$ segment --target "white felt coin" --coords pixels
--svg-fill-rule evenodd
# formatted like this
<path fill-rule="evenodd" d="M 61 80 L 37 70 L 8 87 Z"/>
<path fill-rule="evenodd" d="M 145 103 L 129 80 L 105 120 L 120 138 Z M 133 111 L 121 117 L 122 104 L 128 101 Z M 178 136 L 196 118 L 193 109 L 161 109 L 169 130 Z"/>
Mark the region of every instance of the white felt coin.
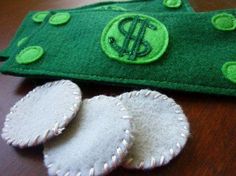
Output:
<path fill-rule="evenodd" d="M 54 136 L 59 135 L 65 127 L 75 116 L 80 106 L 81 102 L 81 92 L 78 86 L 72 82 L 67 80 L 62 80 L 60 81 L 51 82 L 36 88 L 30 92 L 13 106 L 10 111 L 6 118 L 2 132 L 2 138 L 6 140 L 8 144 L 19 147 L 23 148 L 37 145 L 42 143 Z"/>
<path fill-rule="evenodd" d="M 83 101 L 81 108 L 79 112 L 68 128 L 61 136 L 50 141 L 45 144 L 44 155 L 44 162 L 48 169 L 49 175 L 67 176 L 93 176 L 104 175 L 108 173 L 113 169 L 119 165 L 127 154 L 127 150 L 131 146 L 132 142 L 131 126 L 130 117 L 126 109 L 118 99 L 112 97 L 98 96 L 91 99 L 87 99 Z"/>
<path fill-rule="evenodd" d="M 130 150 L 128 155 L 125 160 L 124 167 L 132 169 L 149 169 L 167 164 L 169 161 L 179 153 L 185 144 L 189 135 L 189 125 L 187 120 L 180 106 L 175 103 L 173 99 L 171 99 L 166 96 L 159 93 L 155 91 L 146 90 L 142 90 L 123 94 L 118 97 L 126 107 L 130 113 L 133 118 L 133 122 L 135 127 L 134 138 L 135 136 L 135 141 L 133 146 Z"/>

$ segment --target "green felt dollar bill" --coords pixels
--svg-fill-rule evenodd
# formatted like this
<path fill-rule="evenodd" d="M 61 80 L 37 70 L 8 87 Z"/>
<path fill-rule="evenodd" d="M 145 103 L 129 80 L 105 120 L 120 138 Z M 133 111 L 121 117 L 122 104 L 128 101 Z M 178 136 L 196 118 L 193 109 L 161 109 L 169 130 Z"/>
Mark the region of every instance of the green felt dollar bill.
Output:
<path fill-rule="evenodd" d="M 22 44 L 22 42 L 27 40 L 30 36 L 32 34 L 36 31 L 45 23 L 47 23 L 47 20 L 54 14 L 58 12 L 61 12 L 65 11 L 67 12 L 93 10 L 92 9 L 99 11 L 97 10 L 103 10 L 101 11 L 107 10 L 107 11 L 111 10 L 122 11 L 147 11 L 152 12 L 150 11 L 157 12 L 184 12 L 193 11 L 188 1 L 189 0 L 183 0 L 181 1 L 182 3 L 180 7 L 176 9 L 177 8 L 168 8 L 163 5 L 162 1 L 158 0 L 133 0 L 129 1 L 105 1 L 98 3 L 93 4 L 80 7 L 71 9 L 63 9 L 43 11 L 37 11 L 31 12 L 26 16 L 18 30 L 16 34 L 11 41 L 9 45 L 5 50 L 1 51 L 0 52 L 0 60 L 4 60 L 8 58 L 13 50 L 20 44 Z M 45 18 L 39 18 L 43 16 Z"/>
<path fill-rule="evenodd" d="M 103 5 L 103 7 L 90 8 L 82 10 L 56 11 L 52 11 L 46 17 L 39 15 L 39 21 L 43 18 L 42 24 L 32 33 L 25 39 L 23 38 L 17 42 L 18 46 L 12 47 L 9 57 L 0 69 L 1 73 L 25 76 L 69 78 L 84 81 L 92 81 L 115 84 L 149 86 L 153 87 L 187 91 L 236 96 L 236 47 L 235 43 L 236 39 L 235 31 L 236 27 L 235 10 L 229 10 L 197 13 L 184 11 L 182 12 L 165 12 L 125 10 L 124 6 L 109 8 Z M 28 20 L 32 20 L 31 16 Z"/>
<path fill-rule="evenodd" d="M 227 31 L 218 30 L 212 23 L 212 18 L 220 12 L 207 12 L 201 13 L 185 12 L 179 13 L 133 12 L 127 12 L 112 10 L 88 10 L 86 11 L 69 11 L 70 17 L 66 24 L 60 25 L 53 25 L 49 23 L 50 19 L 46 19 L 45 23 L 21 45 L 15 48 L 10 57 L 1 68 L 1 72 L 11 74 L 33 76 L 59 77 L 102 82 L 116 83 L 130 85 L 141 85 L 189 91 L 211 93 L 229 95 L 236 95 L 236 85 L 225 76 L 222 72 L 222 67 L 225 63 L 236 59 L 235 30 Z M 235 10 L 228 10 L 224 12 L 230 14 L 235 14 Z M 226 28 L 235 23 L 224 24 Z M 231 66 L 229 72 L 231 75 L 233 66 Z M 222 25 L 221 21 L 217 22 L 218 25 Z"/>

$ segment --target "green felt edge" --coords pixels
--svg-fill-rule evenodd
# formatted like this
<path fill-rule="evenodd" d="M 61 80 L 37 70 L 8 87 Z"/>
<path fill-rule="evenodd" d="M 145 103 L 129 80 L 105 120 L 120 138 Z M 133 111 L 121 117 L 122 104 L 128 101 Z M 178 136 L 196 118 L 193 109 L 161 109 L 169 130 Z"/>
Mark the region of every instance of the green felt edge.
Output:
<path fill-rule="evenodd" d="M 188 8 L 189 12 L 195 12 L 195 11 L 191 5 L 191 2 L 190 4 L 189 0 L 182 0 L 182 6 L 185 6 L 187 10 Z"/>
<path fill-rule="evenodd" d="M 236 96 L 236 89 L 226 88 L 220 88 L 214 87 L 189 84 L 177 83 L 165 81 L 141 80 L 143 79 L 132 79 L 120 78 L 106 77 L 94 75 L 79 74 L 67 73 L 55 72 L 42 70 L 38 70 L 34 69 L 35 70 L 28 69 L 12 68 L 11 71 L 8 70 L 3 67 L 2 66 L 1 71 L 2 73 L 15 75 L 17 76 L 38 77 L 44 76 L 46 77 L 50 76 L 53 78 L 61 78 L 78 79 L 84 81 L 89 81 L 107 83 L 116 83 L 119 85 L 125 84 L 142 86 L 142 87 L 147 86 L 156 87 L 158 84 L 158 88 L 162 88 L 166 89 L 175 90 L 179 91 L 180 90 L 187 92 L 194 92 L 198 93 L 203 92 L 209 94 L 216 94 L 216 93 L 220 95 Z"/>
<path fill-rule="evenodd" d="M 145 1 L 143 0 L 128 0 L 124 1 L 112 1 L 100 2 L 87 5 L 82 6 L 78 8 L 77 6 L 77 8 L 67 9 L 55 9 L 58 10 L 68 11 L 73 10 L 71 11 L 79 9 L 81 9 L 79 10 L 84 9 L 89 9 L 100 6 L 108 5 L 117 4 L 121 4 L 129 2 L 130 3 L 141 2 Z M 146 1 L 152 1 L 154 0 L 144 0 Z M 189 0 L 185 0 L 187 1 Z"/>
<path fill-rule="evenodd" d="M 1 51 L 1 57 L 3 53 L 3 55 L 8 55 L 8 50 L 11 44 L 15 42 L 15 41 L 19 41 L 19 37 L 22 32 L 23 32 L 23 27 L 26 25 L 24 23 L 20 25 L 22 26 L 17 31 L 10 41 L 7 47 Z M 31 17 L 32 19 L 32 17 L 35 12 L 29 12 L 28 16 L 29 14 Z M 27 16 L 23 19 L 25 20 L 27 17 Z"/>
<path fill-rule="evenodd" d="M 98 10 L 108 10 L 111 9 L 109 10 L 123 11 L 128 11 L 128 10 L 122 7 L 115 5 L 110 5 L 112 6 L 108 5 L 106 6 L 102 6 L 96 7 L 93 9 Z M 110 7 L 112 8 L 109 8 Z"/>
<path fill-rule="evenodd" d="M 8 54 L 8 50 L 7 52 L 8 48 L 6 48 L 0 51 L 0 61 L 4 61 L 8 59 L 9 55 Z"/>
<path fill-rule="evenodd" d="M 88 81 L 93 81 L 115 83 L 121 84 L 124 83 L 132 85 L 152 86 L 154 87 L 158 86 L 160 88 L 164 88 L 178 90 L 183 90 L 189 92 L 198 92 L 210 94 L 216 94 L 225 95 L 236 96 L 236 89 L 232 88 L 226 88 L 212 87 L 208 86 L 178 83 L 173 82 L 161 81 L 146 80 L 140 79 L 142 80 L 136 79 L 127 79 L 119 78 L 105 77 L 93 75 L 78 74 L 68 73 L 64 73 L 56 72 L 41 70 L 35 70 L 11 68 L 10 72 L 7 68 L 1 67 L 0 71 L 3 73 L 8 74 L 12 74 L 17 76 L 20 75 L 29 77 L 50 76 L 53 78 L 61 77 L 65 77 L 78 79 Z M 32 71 L 35 73 L 30 73 Z"/>
<path fill-rule="evenodd" d="M 67 9 L 66 8 L 64 9 L 54 9 L 54 11 L 58 11 L 60 10 L 64 11 L 68 11 L 68 12 L 80 9 L 81 10 L 87 9 L 87 10 L 91 9 L 95 7 L 99 7 L 107 5 L 109 5 L 118 4 L 116 5 L 127 3 L 127 2 L 130 3 L 140 2 L 149 1 L 154 1 L 152 0 L 138 0 L 124 1 L 120 0 L 122 1 L 112 1 L 100 2 L 87 5 L 82 6 L 78 8 L 79 7 Z M 186 7 L 186 10 L 187 8 L 189 12 L 195 12 L 195 11 L 192 7 L 189 1 L 190 0 L 182 0 L 182 2 L 185 2 L 181 4 Z M 162 3 L 161 1 L 160 3 Z"/>
<path fill-rule="evenodd" d="M 24 18 L 23 22 L 20 27 L 17 31 L 13 37 L 10 41 L 7 47 L 0 51 L 0 61 L 4 61 L 8 59 L 9 56 L 12 49 L 15 45 L 16 50 L 18 47 L 17 45 L 18 43 L 21 39 L 20 36 L 21 38 L 21 33 L 23 33 L 25 28 L 26 25 L 27 27 L 27 23 L 26 20 L 28 16 L 31 19 L 33 15 L 37 12 L 39 11 L 32 11 L 30 12 L 29 12 L 27 16 Z M 26 36 L 28 37 L 29 40 L 31 36 L 35 34 L 40 27 L 43 27 L 46 23 L 47 25 L 47 21 L 50 17 L 52 15 L 51 12 L 49 14 L 42 23 L 34 23 L 40 26 L 39 27 L 39 28 L 37 28 L 32 31 L 30 36 Z"/>

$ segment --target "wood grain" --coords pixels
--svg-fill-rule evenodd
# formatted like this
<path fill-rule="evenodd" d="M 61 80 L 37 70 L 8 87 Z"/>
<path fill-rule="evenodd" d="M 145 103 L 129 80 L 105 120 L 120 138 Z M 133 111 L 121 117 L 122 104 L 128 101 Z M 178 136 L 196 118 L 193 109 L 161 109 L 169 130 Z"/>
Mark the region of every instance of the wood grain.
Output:
<path fill-rule="evenodd" d="M 235 97 L 214 96 L 189 93 L 184 93 L 175 91 L 157 90 L 175 99 L 183 108 L 190 121 L 191 129 L 191 136 L 183 152 L 168 165 L 148 172 L 140 171 L 131 171 L 119 168 L 110 174 L 116 176 L 142 176 L 146 175 L 157 176 L 213 176 L 232 176 L 236 175 L 236 103 Z M 29 10 L 40 10 L 54 8 L 64 8 L 75 7 L 94 2 L 96 0 L 53 0 L 49 1 L 41 0 L 11 0 L 5 1 L 1 0 L 0 5 L 0 49 L 6 47 L 9 41 L 13 36 L 23 18 Z M 43 147 L 41 146 L 25 150 L 21 150 L 10 147 L 0 138 L 0 176 L 47 176 L 47 171 L 43 164 L 43 158 L 42 153 Z M 12 76 L 0 75 L 0 128 L 2 128 L 5 117 L 12 105 L 29 91 L 35 87 L 49 81 L 44 79 L 26 79 Z M 96 84 L 92 84 L 80 83 L 81 88 L 85 97 L 91 97 L 98 94 L 115 95 L 127 91 L 135 89 L 115 86 L 108 86 Z M 236 8 L 236 0 L 190 0 L 196 11 L 204 11 L 228 8 Z"/>

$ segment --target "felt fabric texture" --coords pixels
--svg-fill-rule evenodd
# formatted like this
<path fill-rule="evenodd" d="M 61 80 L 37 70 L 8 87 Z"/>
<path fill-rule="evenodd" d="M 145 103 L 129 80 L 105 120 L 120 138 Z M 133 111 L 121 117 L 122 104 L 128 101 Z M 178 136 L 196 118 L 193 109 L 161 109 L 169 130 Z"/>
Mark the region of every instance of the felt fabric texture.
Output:
<path fill-rule="evenodd" d="M 224 74 L 225 78 L 229 79 L 230 81 L 236 84 L 236 62 L 234 61 L 230 62 L 223 63 L 225 64 L 222 66 L 222 73 Z"/>
<path fill-rule="evenodd" d="M 68 12 L 59 12 L 53 15 L 49 18 L 49 23 L 53 25 L 62 25 L 66 23 L 70 20 L 70 13 Z"/>
<path fill-rule="evenodd" d="M 225 32 L 215 29 L 211 22 L 212 17 L 220 12 L 187 13 L 164 13 L 142 12 L 142 14 L 150 16 L 157 19 L 165 25 L 169 33 L 170 38 L 168 47 L 165 55 L 155 62 L 143 65 L 133 65 L 121 63 L 112 60 L 102 51 L 100 42 L 102 32 L 107 24 L 116 17 L 125 13 L 118 11 L 87 10 L 87 11 L 80 11 L 70 12 L 71 16 L 71 20 L 65 25 L 59 27 L 46 24 L 26 41 L 24 46 L 19 47 L 3 65 L 0 69 L 2 73 L 9 74 L 19 75 L 75 78 L 81 80 L 123 84 L 128 85 L 140 85 L 179 90 L 236 96 L 236 85 L 225 78 L 221 71 L 222 66 L 226 61 L 235 61 L 236 51 L 236 47 L 235 43 L 236 39 L 235 31 Z M 25 47 L 39 45 L 46 51 L 43 57 L 38 61 L 29 65 L 20 65 L 15 60 L 16 55 Z M 226 10 L 225 12 L 233 14 L 236 10 Z"/>
<path fill-rule="evenodd" d="M 37 145 L 43 143 L 47 140 L 53 137 L 59 135 L 63 131 L 66 126 L 75 116 L 80 106 L 81 100 L 81 92 L 78 86 L 72 82 L 67 80 L 58 81 L 47 83 L 44 85 L 36 88 L 30 92 L 13 106 L 10 111 L 6 118 L 2 132 L 2 138 L 7 141 L 7 143 L 14 146 L 23 148 Z"/>
<path fill-rule="evenodd" d="M 190 12 L 194 11 L 191 6 L 188 0 L 183 0 L 182 4 L 183 5 L 176 9 L 166 8 L 161 0 L 135 0 L 137 1 L 125 2 L 109 2 L 108 4 L 111 6 L 115 5 L 126 9 L 130 11 L 135 11 L 158 12 L 158 13 L 165 12 L 172 12 L 176 13 L 183 12 Z M 101 6 L 107 4 L 105 3 L 101 4 L 96 4 L 93 6 L 98 6 L 103 7 Z M 92 7 L 91 5 L 90 8 Z"/>
<path fill-rule="evenodd" d="M 132 15 L 128 14 L 123 14 L 112 19 L 103 30 L 101 38 L 101 46 L 105 54 L 109 57 L 116 60 L 124 63 L 135 64 L 144 64 L 156 61 L 158 59 L 163 55 L 167 48 L 169 40 L 168 32 L 164 24 L 156 19 L 149 16 L 143 15 L 133 13 Z"/>
<path fill-rule="evenodd" d="M 182 2 L 181 0 L 163 0 L 163 5 L 167 7 L 168 8 L 179 8 L 181 6 Z"/>
<path fill-rule="evenodd" d="M 226 31 L 232 31 L 236 29 L 236 17 L 234 15 L 226 13 L 222 13 L 215 15 L 212 19 L 212 23 L 215 28 L 219 30 Z"/>
<path fill-rule="evenodd" d="M 21 39 L 17 42 L 17 47 L 21 46 L 22 44 L 28 40 L 28 37 L 25 37 Z"/>
<path fill-rule="evenodd" d="M 88 5 L 77 8 L 71 9 L 61 9 L 48 11 L 49 13 L 41 23 L 38 23 L 32 20 L 33 16 L 38 13 L 43 12 L 41 11 L 35 11 L 31 12 L 26 16 L 21 25 L 17 31 L 16 35 L 14 36 L 9 45 L 5 50 L 1 51 L 0 52 L 0 60 L 5 60 L 9 57 L 16 47 L 19 40 L 25 37 L 29 37 L 32 33 L 33 35 L 35 30 L 40 30 L 40 29 L 45 23 L 47 24 L 50 17 L 54 14 L 58 12 L 68 12 L 75 11 L 98 10 L 111 10 L 111 9 L 119 11 L 124 11 L 124 9 L 127 11 L 143 11 L 164 12 L 189 12 L 193 11 L 193 10 L 188 1 L 189 0 L 183 0 L 183 5 L 178 9 L 171 9 L 165 8 L 160 0 L 133 0 L 130 2 L 123 1 L 121 0 L 121 2 L 117 1 L 110 1 L 102 0 L 104 1 L 99 0 L 98 3 Z"/>
<path fill-rule="evenodd" d="M 30 46 L 26 48 L 19 53 L 16 57 L 16 62 L 20 64 L 28 64 L 36 61 L 41 58 L 44 53 L 43 48 L 39 46 Z"/>
<path fill-rule="evenodd" d="M 135 140 L 134 144 L 129 151 L 128 155 L 123 165 L 128 168 L 135 169 L 151 169 L 155 167 L 164 165 L 170 162 L 171 159 L 178 155 L 181 150 L 184 146 L 186 142 L 189 135 L 189 124 L 186 117 L 183 112 L 180 106 L 176 104 L 174 100 L 158 92 L 144 89 L 145 90 L 135 91 L 131 92 L 122 94 L 118 97 L 130 113 L 135 127 L 134 136 L 135 136 Z"/>
<path fill-rule="evenodd" d="M 19 47 L 19 44 L 18 44 L 22 39 L 27 37 L 27 38 L 37 30 L 44 22 L 40 23 L 37 23 L 32 20 L 33 16 L 37 12 L 29 12 L 23 21 L 21 25 L 17 31 L 15 35 L 10 42 L 9 46 L 5 49 L 2 51 L 0 51 L 0 60 L 6 60 L 11 54 L 13 52 Z M 46 21 L 48 17 L 46 17 L 45 20 Z M 21 47 L 23 44 L 22 42 L 22 44 Z"/>
<path fill-rule="evenodd" d="M 66 131 L 59 137 L 47 142 L 44 147 L 44 162 L 48 169 L 49 175 L 53 175 L 62 176 L 66 175 L 73 176 L 94 176 L 105 175 L 111 171 L 121 163 L 133 141 L 131 127 L 131 122 L 129 118 L 129 113 L 117 98 L 102 96 L 93 97 L 92 99 L 85 99 L 83 102 L 80 110 L 76 117 L 68 127 Z"/>
<path fill-rule="evenodd" d="M 35 13 L 32 17 L 32 20 L 37 23 L 40 23 L 44 21 L 47 16 L 47 14 L 48 16 L 50 12 L 46 11 L 43 11 Z"/>

